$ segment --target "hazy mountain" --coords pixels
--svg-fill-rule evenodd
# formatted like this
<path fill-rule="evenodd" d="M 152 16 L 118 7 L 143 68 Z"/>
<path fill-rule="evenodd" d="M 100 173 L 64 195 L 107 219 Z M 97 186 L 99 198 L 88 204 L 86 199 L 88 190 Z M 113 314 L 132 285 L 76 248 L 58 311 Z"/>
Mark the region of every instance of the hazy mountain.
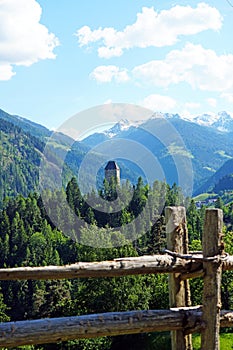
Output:
<path fill-rule="evenodd" d="M 199 124 L 199 125 L 208 126 L 223 132 L 233 132 L 233 116 L 230 114 L 224 111 L 223 111 L 216 114 L 212 113 L 200 115 L 192 119 L 193 122 Z"/>
<path fill-rule="evenodd" d="M 189 157 L 192 163 L 194 174 L 194 189 L 195 191 L 224 164 L 225 161 L 233 156 L 233 139 L 231 133 L 218 130 L 220 127 L 226 126 L 228 120 L 230 126 L 230 116 L 224 112 L 218 114 L 218 124 L 216 118 L 211 121 L 210 126 L 202 125 L 199 118 L 198 123 L 185 120 L 178 115 L 169 114 L 155 113 L 151 118 L 146 121 L 140 122 L 136 124 L 129 121 L 123 120 L 110 129 L 101 133 L 95 133 L 84 140 L 83 143 L 91 147 L 105 141 L 115 140 L 119 138 L 127 140 L 131 140 L 141 144 L 153 153 L 154 156 L 158 158 L 159 162 L 163 169 L 167 180 L 170 184 L 177 180 L 177 174 L 176 167 L 173 160 L 174 153 L 183 153 L 183 157 Z M 159 140 L 160 136 L 159 133 L 164 122 L 166 119 L 174 128 L 183 141 L 185 146 L 185 150 L 176 149 L 171 135 L 170 145 L 168 148 Z M 203 115 L 202 120 L 208 120 L 207 115 Z"/>
<path fill-rule="evenodd" d="M 133 122 L 123 119 L 104 132 L 92 134 L 81 142 L 76 142 L 64 134 L 54 134 L 50 146 L 52 164 L 64 160 L 66 165 L 74 175 L 78 175 L 78 170 L 89 150 L 95 146 L 101 144 L 105 141 L 109 141 L 109 149 L 119 137 L 122 141 L 117 145 L 122 156 L 118 160 L 121 170 L 122 178 L 135 183 L 139 175 L 145 176 L 145 166 L 155 178 L 164 179 L 171 185 L 175 182 L 179 182 L 175 159 L 189 159 L 192 166 L 194 178 L 194 193 L 199 192 L 214 185 L 220 178 L 217 171 L 225 162 L 233 157 L 233 133 L 219 130 L 231 129 L 232 117 L 225 112 L 221 112 L 210 120 L 207 114 L 199 117 L 193 122 L 183 119 L 177 114 L 168 114 L 156 113 L 148 120 Z M 2 196 L 13 195 L 17 193 L 27 194 L 27 192 L 35 189 L 38 183 L 38 169 L 45 145 L 52 133 L 47 128 L 23 118 L 16 116 L 12 116 L 0 109 L 0 120 L 1 174 Z M 97 183 L 101 184 L 104 174 L 104 154 L 99 147 L 90 162 L 86 182 L 88 182 L 97 161 L 101 166 L 97 176 Z M 142 144 L 144 149 L 150 151 L 151 158 L 136 149 Z M 131 150 L 128 145 L 132 145 L 132 151 L 135 159 L 131 159 L 126 153 Z M 217 180 L 213 183 L 215 172 Z M 179 139 L 183 141 L 183 145 L 179 144 Z M 157 163 L 153 164 L 152 160 L 156 159 Z M 208 126 L 202 124 L 209 122 Z M 225 172 L 222 176 L 227 175 Z"/>
<path fill-rule="evenodd" d="M 99 144 L 113 138 L 121 137 L 121 136 L 123 132 L 124 137 L 127 135 L 129 135 L 131 131 L 132 131 L 143 123 L 143 121 L 132 122 L 127 120 L 128 119 L 122 119 L 112 127 L 100 133 L 95 133 L 85 138 L 81 143 L 89 147 L 94 147 Z"/>
<path fill-rule="evenodd" d="M 233 189 L 233 173 L 226 175 L 220 179 L 216 185 L 214 186 L 213 191 L 214 193 L 218 193 L 218 194 L 222 191 L 232 191 Z"/>
<path fill-rule="evenodd" d="M 79 167 L 90 148 L 78 142 L 63 134 L 55 133 L 40 125 L 31 122 L 24 118 L 13 116 L 1 110 L 0 117 L 0 162 L 1 166 L 0 177 L 0 207 L 4 198 L 21 194 L 25 196 L 34 191 L 38 191 L 39 175 L 39 169 L 41 165 L 41 160 L 45 159 L 45 154 L 49 160 L 48 164 L 49 168 L 46 180 L 46 186 L 53 188 L 57 181 L 57 176 L 62 170 L 62 178 L 65 185 L 72 176 L 77 176 Z M 86 173 L 85 183 L 89 183 L 92 179 L 94 172 L 96 161 L 102 165 L 97 175 L 97 186 L 101 186 L 104 176 L 104 160 L 101 154 L 94 153 L 92 159 L 88 165 L 88 170 Z M 133 182 L 143 173 L 133 164 L 129 162 L 126 164 L 120 162 L 122 177 Z"/>
<path fill-rule="evenodd" d="M 204 184 L 196 191 L 196 194 L 213 191 L 213 192 L 218 191 L 223 189 L 224 185 L 226 190 L 227 188 L 227 183 L 229 179 L 230 183 L 232 181 L 233 167 L 233 159 L 230 159 L 224 163 Z"/>

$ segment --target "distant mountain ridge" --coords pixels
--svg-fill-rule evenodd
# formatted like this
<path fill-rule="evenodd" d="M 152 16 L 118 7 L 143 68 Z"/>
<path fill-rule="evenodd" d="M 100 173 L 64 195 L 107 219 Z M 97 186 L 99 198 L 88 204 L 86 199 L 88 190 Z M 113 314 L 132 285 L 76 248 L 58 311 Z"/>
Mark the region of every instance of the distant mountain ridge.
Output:
<path fill-rule="evenodd" d="M 190 120 L 200 125 L 202 125 L 212 127 L 220 131 L 225 132 L 233 132 L 233 115 L 224 111 L 223 111 L 216 114 L 212 113 L 200 115 Z"/>
<path fill-rule="evenodd" d="M 68 150 L 73 142 L 72 150 L 68 151 L 64 162 L 74 174 L 78 174 L 78 170 L 85 156 L 91 148 L 105 141 L 113 141 L 119 138 L 141 144 L 153 154 L 158 161 L 166 176 L 166 180 L 170 185 L 178 181 L 177 169 L 173 159 L 174 155 L 189 158 L 192 163 L 194 178 L 194 193 L 199 193 L 202 188 L 207 188 L 206 183 L 216 176 L 225 162 L 233 159 L 233 132 L 231 131 L 233 119 L 229 113 L 221 112 L 216 115 L 212 114 L 209 120 L 209 114 L 204 114 L 191 121 L 176 114 L 162 113 L 155 113 L 147 120 L 130 121 L 124 118 L 113 126 L 103 132 L 92 134 L 80 142 L 75 142 L 67 136 L 59 134 L 54 138 L 52 148 L 57 160 Z M 53 132 L 45 127 L 21 117 L 12 115 L 0 110 L 0 131 L 1 163 L 4 155 L 5 166 L 1 169 L 7 172 L 2 178 L 6 182 L 4 195 L 20 192 L 22 187 L 26 189 L 26 183 L 32 183 L 29 187 L 32 191 L 38 182 L 35 177 L 37 173 L 39 161 L 43 153 L 43 148 Z M 154 137 L 162 127 L 164 120 L 168 121 L 180 136 L 184 143 L 184 148 L 178 147 L 173 143 L 166 147 L 158 138 Z M 137 177 L 143 173 L 144 169 L 140 169 L 131 161 L 119 159 L 123 178 L 127 178 L 134 184 Z M 6 184 L 13 179 L 15 165 L 10 164 L 17 164 L 18 169 L 16 173 L 24 183 L 17 187 L 13 184 L 14 190 Z M 18 144 L 16 153 L 13 148 L 14 133 L 21 136 Z M 97 152 L 94 156 L 100 159 L 105 158 Z M 100 171 L 99 180 L 103 178 L 103 172 Z M 25 176 L 28 167 L 29 175 Z M 11 152 L 15 152 L 14 158 Z M 22 163 L 24 171 L 20 167 Z M 7 171 L 11 174 L 9 178 Z M 223 176 L 229 174 L 224 172 Z M 7 162 L 7 158 L 12 160 Z M 226 164 L 226 169 L 230 169 Z M 22 144 L 25 146 L 23 150 Z"/>
<path fill-rule="evenodd" d="M 111 128 L 107 129 L 100 133 L 94 133 L 99 139 L 97 143 L 102 142 L 110 138 L 119 136 L 121 132 L 128 133 L 134 128 L 142 126 L 149 120 L 158 119 L 164 119 L 171 120 L 178 119 L 182 120 L 202 126 L 212 128 L 217 131 L 224 132 L 233 132 L 233 114 L 229 113 L 225 111 L 221 111 L 216 114 L 214 113 L 207 113 L 191 117 L 183 116 L 177 114 L 157 112 L 153 113 L 151 117 L 147 120 L 141 120 L 133 121 L 126 119 L 122 119 L 113 126 Z M 83 140 L 83 143 L 90 145 L 90 142 L 93 142 L 93 134 Z"/>
<path fill-rule="evenodd" d="M 1 110 L 0 111 L 0 162 L 1 166 L 0 177 L 0 208 L 5 197 L 13 197 L 19 194 L 26 196 L 31 192 L 38 191 L 39 179 L 39 172 L 41 161 L 44 157 L 44 151 L 48 141 L 50 142 L 46 152 L 49 151 L 49 166 L 51 170 L 47 179 L 47 183 L 49 187 L 53 188 L 56 178 L 56 173 L 62 172 L 62 180 L 64 180 L 64 184 L 74 176 L 77 176 L 79 167 L 90 148 L 78 142 L 63 134 L 58 133 L 54 133 L 45 127 L 18 116 L 13 116 Z M 128 179 L 133 181 L 134 175 L 139 176 L 136 168 L 134 172 L 123 164 L 122 167 L 122 172 Z M 89 165 L 89 172 L 86 178 L 87 183 L 89 180 L 89 173 L 92 174 L 93 166 L 98 157 L 101 159 L 101 155 L 95 153 L 93 163 Z M 103 171 L 98 174 L 98 184 L 100 185 L 104 175 Z"/>
<path fill-rule="evenodd" d="M 51 136 L 52 132 L 44 126 L 41 125 L 37 123 L 33 122 L 28 119 L 16 115 L 12 115 L 0 109 L 0 119 L 2 119 L 8 122 L 10 122 L 14 125 L 19 127 L 26 132 L 28 132 L 32 135 L 41 138 L 47 137 Z"/>
<path fill-rule="evenodd" d="M 227 160 L 233 157 L 233 134 L 230 130 L 232 119 L 231 115 L 225 112 L 221 112 L 209 121 L 206 115 L 196 118 L 195 122 L 181 117 L 177 114 L 161 113 L 155 113 L 147 120 L 135 122 L 131 122 L 125 119 L 118 122 L 111 128 L 103 132 L 92 134 L 82 141 L 86 146 L 93 147 L 105 141 L 114 140 L 120 138 L 128 140 L 133 140 L 141 143 L 155 155 L 158 159 L 165 171 L 168 182 L 177 181 L 177 174 L 172 161 L 172 151 L 174 155 L 175 147 L 171 146 L 169 150 L 165 150 L 166 147 L 152 137 L 159 129 L 162 121 L 165 120 L 172 124 L 184 142 L 186 150 L 182 153 L 191 158 L 194 172 L 194 193 L 205 183 L 207 179 L 211 177 Z M 151 131 L 151 135 L 145 132 L 145 130 Z M 207 123 L 207 120 L 210 125 L 202 125 Z M 229 131 L 225 130 L 228 125 Z"/>

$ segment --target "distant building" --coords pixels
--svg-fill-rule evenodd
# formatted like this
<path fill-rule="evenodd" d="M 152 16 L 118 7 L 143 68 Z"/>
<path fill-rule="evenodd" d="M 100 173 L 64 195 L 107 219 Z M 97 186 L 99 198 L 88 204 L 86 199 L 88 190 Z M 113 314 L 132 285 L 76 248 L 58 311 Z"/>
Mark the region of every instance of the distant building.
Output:
<path fill-rule="evenodd" d="M 206 206 L 210 206 L 214 204 L 217 200 L 217 198 L 206 198 L 208 199 L 196 201 L 195 203 L 197 208 L 201 208 L 203 205 Z"/>
<path fill-rule="evenodd" d="M 118 184 L 120 184 L 120 169 L 116 162 L 114 161 L 109 161 L 106 166 L 105 169 L 105 178 L 109 183 L 112 176 L 115 179 Z"/>

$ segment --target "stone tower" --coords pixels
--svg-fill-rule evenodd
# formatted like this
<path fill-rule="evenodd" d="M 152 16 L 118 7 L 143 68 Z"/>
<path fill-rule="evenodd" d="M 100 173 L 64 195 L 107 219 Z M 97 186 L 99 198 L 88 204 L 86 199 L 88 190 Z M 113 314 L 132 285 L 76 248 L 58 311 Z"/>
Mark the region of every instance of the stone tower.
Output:
<path fill-rule="evenodd" d="M 105 179 L 109 182 L 111 181 L 109 180 L 113 177 L 115 178 L 117 183 L 120 184 L 120 169 L 116 162 L 114 161 L 109 161 L 106 166 L 105 169 Z"/>

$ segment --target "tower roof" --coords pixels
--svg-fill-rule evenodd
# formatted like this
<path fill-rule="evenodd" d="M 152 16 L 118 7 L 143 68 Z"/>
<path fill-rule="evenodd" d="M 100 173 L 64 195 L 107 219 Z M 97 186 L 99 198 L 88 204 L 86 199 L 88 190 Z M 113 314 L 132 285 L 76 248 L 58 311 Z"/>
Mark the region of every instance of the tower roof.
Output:
<path fill-rule="evenodd" d="M 106 170 L 119 170 L 119 167 L 115 161 L 109 161 L 106 166 L 105 169 Z"/>

